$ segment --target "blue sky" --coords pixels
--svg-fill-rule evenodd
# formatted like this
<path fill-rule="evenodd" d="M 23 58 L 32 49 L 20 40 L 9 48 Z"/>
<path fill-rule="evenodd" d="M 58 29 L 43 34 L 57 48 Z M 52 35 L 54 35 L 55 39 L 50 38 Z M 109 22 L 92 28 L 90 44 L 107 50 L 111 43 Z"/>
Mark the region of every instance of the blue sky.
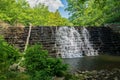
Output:
<path fill-rule="evenodd" d="M 62 17 L 68 18 L 69 17 L 68 12 L 69 11 L 65 11 L 65 7 L 66 9 L 68 3 L 67 2 L 66 0 L 61 0 L 61 1 L 64 6 L 64 7 L 61 7 L 58 9 Z"/>

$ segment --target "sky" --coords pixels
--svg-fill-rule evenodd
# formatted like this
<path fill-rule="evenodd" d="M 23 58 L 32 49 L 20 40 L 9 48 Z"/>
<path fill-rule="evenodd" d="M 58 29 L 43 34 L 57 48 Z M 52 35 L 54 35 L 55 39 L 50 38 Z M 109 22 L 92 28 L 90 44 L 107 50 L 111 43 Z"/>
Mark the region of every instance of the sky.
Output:
<path fill-rule="evenodd" d="M 67 6 L 67 1 L 65 0 L 27 0 L 31 7 L 33 7 L 38 4 L 40 3 L 45 5 L 46 7 L 47 5 L 50 12 L 55 12 L 57 9 L 59 11 L 62 17 L 68 18 L 69 17 L 68 13 L 69 12 L 64 10 Z"/>
<path fill-rule="evenodd" d="M 68 4 L 66 0 L 61 0 L 61 1 L 64 6 L 65 7 L 59 7 L 59 9 L 58 9 L 62 17 L 68 18 L 69 16 L 68 12 L 69 13 L 70 12 L 66 11 L 65 12 L 65 8 L 67 8 L 67 4 Z"/>

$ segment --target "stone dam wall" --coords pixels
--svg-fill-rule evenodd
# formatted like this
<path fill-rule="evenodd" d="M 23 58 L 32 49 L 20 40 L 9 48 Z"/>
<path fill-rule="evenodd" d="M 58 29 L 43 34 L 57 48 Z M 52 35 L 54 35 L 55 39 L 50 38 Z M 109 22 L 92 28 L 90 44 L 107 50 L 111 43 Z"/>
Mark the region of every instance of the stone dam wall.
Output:
<path fill-rule="evenodd" d="M 89 30 L 90 36 L 90 41 L 93 45 L 93 47 L 99 51 L 99 54 L 107 54 L 116 55 L 120 55 L 120 32 L 119 32 L 120 30 L 116 31 L 116 29 L 114 29 L 109 26 L 105 27 L 87 27 L 88 32 Z M 29 45 L 33 45 L 37 43 L 41 43 L 42 44 L 44 49 L 48 50 L 49 54 L 52 56 L 56 56 L 57 50 L 55 46 L 58 46 L 55 44 L 56 40 L 56 34 L 55 36 L 57 29 L 58 31 L 59 27 L 49 27 L 45 26 L 47 27 L 32 27 L 31 33 L 29 41 Z M 28 35 L 29 27 L 22 28 L 20 27 L 9 27 L 3 30 L 1 28 L 0 34 L 4 35 L 5 40 L 12 45 L 20 49 L 20 51 L 23 51 L 25 46 L 26 40 Z M 79 32 L 81 31 L 81 27 L 75 27 Z"/>

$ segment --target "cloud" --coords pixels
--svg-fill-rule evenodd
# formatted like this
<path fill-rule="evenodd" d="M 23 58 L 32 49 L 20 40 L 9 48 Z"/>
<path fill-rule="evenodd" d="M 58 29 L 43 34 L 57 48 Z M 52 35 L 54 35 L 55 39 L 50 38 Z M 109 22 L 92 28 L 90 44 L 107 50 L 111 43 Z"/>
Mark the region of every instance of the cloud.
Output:
<path fill-rule="evenodd" d="M 60 8 L 58 7 L 64 7 L 64 6 L 61 1 L 62 0 L 25 0 L 29 2 L 27 3 L 29 3 L 31 7 L 35 7 L 34 6 L 39 4 L 40 3 L 46 5 L 44 6 L 48 6 L 49 11 L 54 12 L 58 9 Z"/>

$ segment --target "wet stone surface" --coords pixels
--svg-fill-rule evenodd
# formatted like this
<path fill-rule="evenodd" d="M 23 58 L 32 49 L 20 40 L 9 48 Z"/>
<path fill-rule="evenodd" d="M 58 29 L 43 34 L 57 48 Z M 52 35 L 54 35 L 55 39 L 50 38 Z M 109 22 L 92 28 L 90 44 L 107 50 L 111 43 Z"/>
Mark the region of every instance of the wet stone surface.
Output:
<path fill-rule="evenodd" d="M 120 69 L 114 68 L 116 69 L 108 70 L 102 70 L 96 71 L 98 70 L 88 71 L 78 71 L 73 74 L 78 77 L 79 79 L 79 77 L 83 77 L 84 80 L 120 80 Z"/>

